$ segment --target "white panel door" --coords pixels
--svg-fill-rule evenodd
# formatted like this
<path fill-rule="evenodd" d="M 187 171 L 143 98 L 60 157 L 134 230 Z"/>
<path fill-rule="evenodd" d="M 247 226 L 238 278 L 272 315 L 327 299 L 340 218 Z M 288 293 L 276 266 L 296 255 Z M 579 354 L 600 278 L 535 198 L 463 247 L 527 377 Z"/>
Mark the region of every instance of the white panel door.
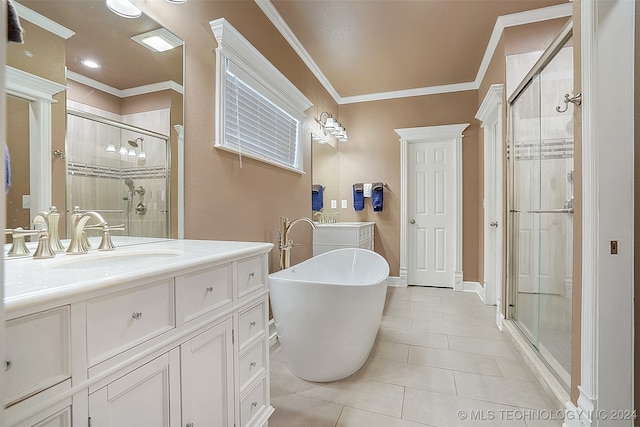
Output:
<path fill-rule="evenodd" d="M 446 287 L 453 287 L 456 265 L 456 173 L 455 140 L 436 141 L 438 142 L 417 142 L 409 144 L 408 185 L 408 217 L 409 221 L 408 234 L 409 243 L 408 248 L 408 283 L 414 285 L 422 285 Z"/>

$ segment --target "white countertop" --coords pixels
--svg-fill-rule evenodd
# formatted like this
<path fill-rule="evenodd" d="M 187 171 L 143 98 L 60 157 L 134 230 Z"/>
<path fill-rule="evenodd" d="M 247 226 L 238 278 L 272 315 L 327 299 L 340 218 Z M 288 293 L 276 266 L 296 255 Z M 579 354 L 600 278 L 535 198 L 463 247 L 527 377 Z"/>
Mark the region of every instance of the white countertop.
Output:
<path fill-rule="evenodd" d="M 48 259 L 18 258 L 4 258 L 4 302 L 6 312 L 25 309 L 33 306 L 73 299 L 77 297 L 101 291 L 115 285 L 121 285 L 125 282 L 145 280 L 157 276 L 167 276 L 173 273 L 211 263 L 219 263 L 245 257 L 269 252 L 273 248 L 273 243 L 197 240 L 177 240 L 113 237 L 116 247 L 115 251 L 99 251 L 92 249 L 87 254 L 79 255 L 58 254 L 55 258 Z"/>

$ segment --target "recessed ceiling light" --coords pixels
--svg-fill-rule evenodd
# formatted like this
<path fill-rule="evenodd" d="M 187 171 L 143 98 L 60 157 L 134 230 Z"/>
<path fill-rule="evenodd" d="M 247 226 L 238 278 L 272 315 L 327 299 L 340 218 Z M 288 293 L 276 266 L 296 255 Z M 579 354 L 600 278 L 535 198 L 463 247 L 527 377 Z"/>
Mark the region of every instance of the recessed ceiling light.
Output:
<path fill-rule="evenodd" d="M 120 16 L 127 18 L 135 18 L 140 17 L 142 13 L 141 10 L 134 5 L 128 0 L 106 0 L 106 4 L 109 9 L 113 12 Z"/>
<path fill-rule="evenodd" d="M 131 37 L 135 41 L 155 52 L 163 52 L 174 48 L 183 44 L 182 40 L 164 28 L 160 28 L 158 29 Z"/>
<path fill-rule="evenodd" d="M 83 59 L 85 60 L 81 60 L 81 64 L 82 64 L 86 67 L 93 69 L 97 69 L 101 68 L 101 65 L 95 61 L 90 59 Z"/>

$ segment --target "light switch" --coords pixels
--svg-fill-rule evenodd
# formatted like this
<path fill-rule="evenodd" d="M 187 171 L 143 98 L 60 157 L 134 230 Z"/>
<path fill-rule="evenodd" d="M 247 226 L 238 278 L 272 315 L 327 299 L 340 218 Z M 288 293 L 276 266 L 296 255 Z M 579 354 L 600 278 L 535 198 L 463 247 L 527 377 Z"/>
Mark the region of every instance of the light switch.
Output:
<path fill-rule="evenodd" d="M 30 195 L 23 195 L 22 198 L 22 208 L 25 209 L 30 209 L 31 205 L 30 200 Z"/>
<path fill-rule="evenodd" d="M 337 200 L 331 200 L 331 207 L 332 209 L 336 209 L 337 207 Z"/>
<path fill-rule="evenodd" d="M 347 200 L 342 200 L 341 205 L 342 209 L 346 209 L 347 207 Z"/>

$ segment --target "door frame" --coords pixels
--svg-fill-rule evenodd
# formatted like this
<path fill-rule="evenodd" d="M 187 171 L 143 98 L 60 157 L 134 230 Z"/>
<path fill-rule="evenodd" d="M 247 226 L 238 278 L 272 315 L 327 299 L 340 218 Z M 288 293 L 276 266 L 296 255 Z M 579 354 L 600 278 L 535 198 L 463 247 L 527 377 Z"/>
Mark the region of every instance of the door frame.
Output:
<path fill-rule="evenodd" d="M 483 200 L 484 216 L 484 276 L 487 277 L 487 273 L 490 269 L 494 271 L 494 283 L 488 286 L 484 279 L 484 303 L 488 305 L 496 305 L 496 324 L 502 330 L 502 292 L 504 272 L 504 227 L 505 223 L 503 206 L 504 198 L 503 179 L 504 175 L 503 156 L 503 108 L 504 84 L 493 84 L 489 89 L 475 117 L 481 121 L 481 128 L 483 128 L 484 162 L 484 196 Z M 487 237 L 492 231 L 489 221 L 497 221 L 495 233 L 495 253 L 491 253 Z"/>
<path fill-rule="evenodd" d="M 399 271 L 401 286 L 408 286 L 408 273 L 409 269 L 408 260 L 408 194 L 409 152 L 408 148 L 410 143 L 419 142 L 441 141 L 451 139 L 454 143 L 455 157 L 456 161 L 455 170 L 455 183 L 454 187 L 456 204 L 455 238 L 456 244 L 456 256 L 453 288 L 455 292 L 463 290 L 462 249 L 462 144 L 463 132 L 470 124 L 460 124 L 394 129 L 400 138 L 401 152 L 400 238 L 400 266 Z"/>

